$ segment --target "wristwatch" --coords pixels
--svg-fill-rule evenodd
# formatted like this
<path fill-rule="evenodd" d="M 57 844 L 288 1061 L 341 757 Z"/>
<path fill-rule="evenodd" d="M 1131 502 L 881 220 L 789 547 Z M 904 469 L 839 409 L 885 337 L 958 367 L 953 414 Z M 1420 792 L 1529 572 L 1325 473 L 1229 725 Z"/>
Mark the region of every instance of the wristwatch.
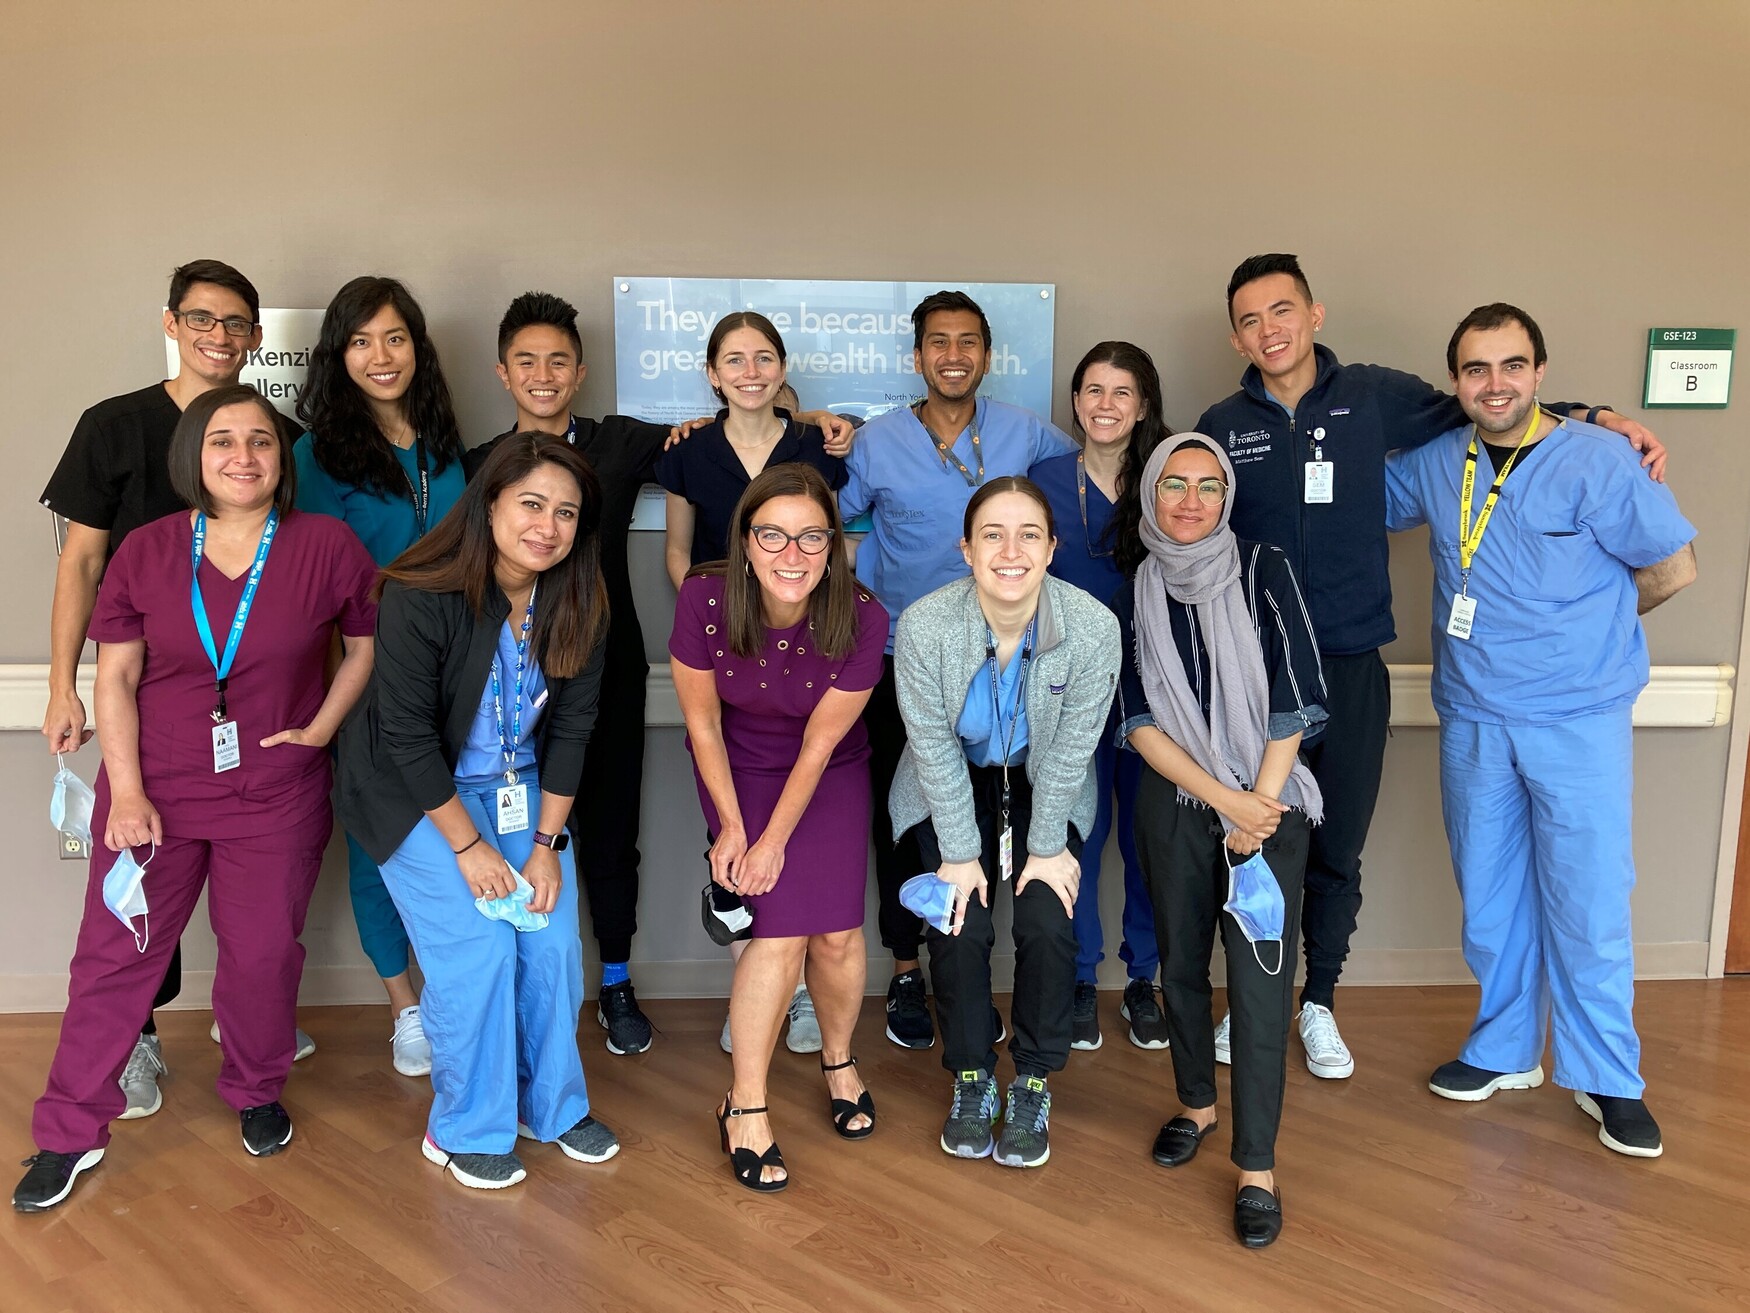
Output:
<path fill-rule="evenodd" d="M 562 831 L 556 835 L 536 831 L 533 837 L 534 843 L 548 848 L 555 853 L 563 852 L 570 842 L 568 832 Z"/>

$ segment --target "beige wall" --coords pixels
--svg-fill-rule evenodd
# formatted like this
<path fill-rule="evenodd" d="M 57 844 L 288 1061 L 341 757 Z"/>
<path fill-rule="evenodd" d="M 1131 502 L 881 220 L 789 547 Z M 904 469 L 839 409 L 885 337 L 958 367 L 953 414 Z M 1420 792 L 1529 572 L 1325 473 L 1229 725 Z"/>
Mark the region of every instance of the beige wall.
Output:
<path fill-rule="evenodd" d="M 124 5 L 12 6 L 0 52 L 7 425 L 0 433 L 12 514 L 0 518 L 2 662 L 44 661 L 53 556 L 37 493 L 81 408 L 158 376 L 163 354 L 153 326 L 172 265 L 210 254 L 242 266 L 273 306 L 321 306 L 345 278 L 370 270 L 403 276 L 424 299 L 471 437 L 493 433 L 507 414 L 491 372 L 493 324 L 509 296 L 538 285 L 579 304 L 594 372 L 580 404 L 599 413 L 613 407 L 610 274 L 627 273 L 1055 281 L 1059 381 L 1093 340 L 1127 336 L 1155 353 L 1177 426 L 1236 385 L 1220 295 L 1231 266 L 1257 249 L 1299 251 L 1329 312 L 1324 338 L 1340 355 L 1438 375 L 1449 326 L 1475 303 L 1509 298 L 1541 318 L 1552 348 L 1548 394 L 1605 400 L 1636 414 L 1647 326 L 1736 324 L 1750 298 L 1744 239 L 1750 10 L 1730 0 L 1669 6 L 1598 0 L 1276 6 L 1010 3 L 471 4 Z M 1637 933 L 1652 969 L 1695 969 L 1709 926 L 1729 735 L 1722 730 L 1648 730 L 1639 736 Z M 1438 818 L 1432 730 L 1397 733 L 1369 860 L 1357 975 L 1423 979 L 1456 973 L 1457 911 Z M 1750 454 L 1738 436 L 1744 386 L 1732 410 L 1651 417 L 1672 450 L 1673 485 L 1700 533 L 1701 581 L 1648 624 L 1655 663 L 1736 662 L 1743 614 Z M 0 734 L 0 787 L 14 855 L 0 876 L 0 1007 L 55 1006 L 80 900 L 79 867 L 57 863 L 42 809 L 49 773 L 34 735 Z M 722 974 L 695 924 L 698 818 L 677 730 L 652 730 L 641 960 L 676 964 L 651 982 L 676 989 L 719 987 Z M 311 911 L 309 998 L 338 998 L 367 985 L 336 866 Z M 1428 659 L 1425 546 L 1419 534 L 1395 545 L 1400 662 Z M 668 630 L 656 543 L 642 541 L 635 560 L 654 654 Z M 191 966 L 211 965 L 210 936 L 190 933 Z"/>

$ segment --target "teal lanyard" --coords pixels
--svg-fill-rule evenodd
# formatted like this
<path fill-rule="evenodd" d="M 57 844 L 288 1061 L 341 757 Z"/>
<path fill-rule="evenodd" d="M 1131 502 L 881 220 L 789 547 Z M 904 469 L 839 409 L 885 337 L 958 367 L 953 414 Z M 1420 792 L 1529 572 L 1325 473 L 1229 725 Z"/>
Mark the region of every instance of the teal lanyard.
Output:
<path fill-rule="evenodd" d="M 511 725 L 507 736 L 501 691 L 498 654 L 495 649 L 491 671 L 495 724 L 498 732 L 504 767 L 503 777 L 509 786 L 518 783 L 518 774 L 514 767 L 514 759 L 521 742 L 521 723 L 528 648 L 538 584 L 538 579 L 531 590 L 518 641 Z"/>
<path fill-rule="evenodd" d="M 225 721 L 227 713 L 226 694 L 230 674 L 279 521 L 278 509 L 273 507 L 269 512 L 252 566 L 234 616 L 223 656 L 218 653 L 206 610 L 198 574 L 203 555 L 206 532 L 206 515 L 198 512 L 194 524 L 192 548 L 191 604 L 196 629 L 207 656 L 214 668 L 217 704 L 211 714 L 215 722 Z"/>

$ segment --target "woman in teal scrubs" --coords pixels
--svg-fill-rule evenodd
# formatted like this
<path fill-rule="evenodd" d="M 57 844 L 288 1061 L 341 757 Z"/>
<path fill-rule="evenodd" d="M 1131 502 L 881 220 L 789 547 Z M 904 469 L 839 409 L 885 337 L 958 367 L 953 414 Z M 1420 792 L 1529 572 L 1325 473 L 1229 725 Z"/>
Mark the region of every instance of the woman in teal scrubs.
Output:
<path fill-rule="evenodd" d="M 295 445 L 298 508 L 338 517 L 353 530 L 379 567 L 386 566 L 447 514 L 463 492 L 462 444 L 449 391 L 420 306 L 397 279 L 365 275 L 343 285 L 327 309 L 297 412 L 307 431 Z M 350 834 L 348 838 L 349 887 L 361 944 L 384 983 L 394 1023 L 391 1054 L 396 1071 L 408 1076 L 428 1075 L 432 1059 L 409 975 L 409 936 L 374 863 Z"/>

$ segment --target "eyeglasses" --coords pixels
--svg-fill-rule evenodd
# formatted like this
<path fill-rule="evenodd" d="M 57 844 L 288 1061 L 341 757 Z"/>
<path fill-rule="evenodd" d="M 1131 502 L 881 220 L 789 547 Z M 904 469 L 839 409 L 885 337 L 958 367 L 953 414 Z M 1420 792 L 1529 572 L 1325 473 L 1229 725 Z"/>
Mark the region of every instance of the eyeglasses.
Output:
<path fill-rule="evenodd" d="M 185 326 L 198 332 L 208 331 L 217 324 L 222 324 L 227 335 L 235 337 L 248 337 L 257 325 L 255 321 L 237 316 L 220 318 L 206 311 L 194 310 L 190 311 L 172 311 L 173 315 L 181 320 Z"/>
<path fill-rule="evenodd" d="M 781 553 L 793 541 L 805 555 L 818 555 L 827 549 L 834 535 L 831 529 L 810 529 L 798 534 L 790 534 L 775 526 L 754 525 L 750 531 L 759 547 L 771 554 Z"/>
<path fill-rule="evenodd" d="M 1199 503 L 1205 506 L 1218 506 L 1224 501 L 1228 486 L 1224 481 L 1214 478 L 1200 479 L 1195 485 L 1180 476 L 1165 476 L 1156 483 L 1157 498 L 1169 502 L 1183 502 L 1194 485 Z"/>

